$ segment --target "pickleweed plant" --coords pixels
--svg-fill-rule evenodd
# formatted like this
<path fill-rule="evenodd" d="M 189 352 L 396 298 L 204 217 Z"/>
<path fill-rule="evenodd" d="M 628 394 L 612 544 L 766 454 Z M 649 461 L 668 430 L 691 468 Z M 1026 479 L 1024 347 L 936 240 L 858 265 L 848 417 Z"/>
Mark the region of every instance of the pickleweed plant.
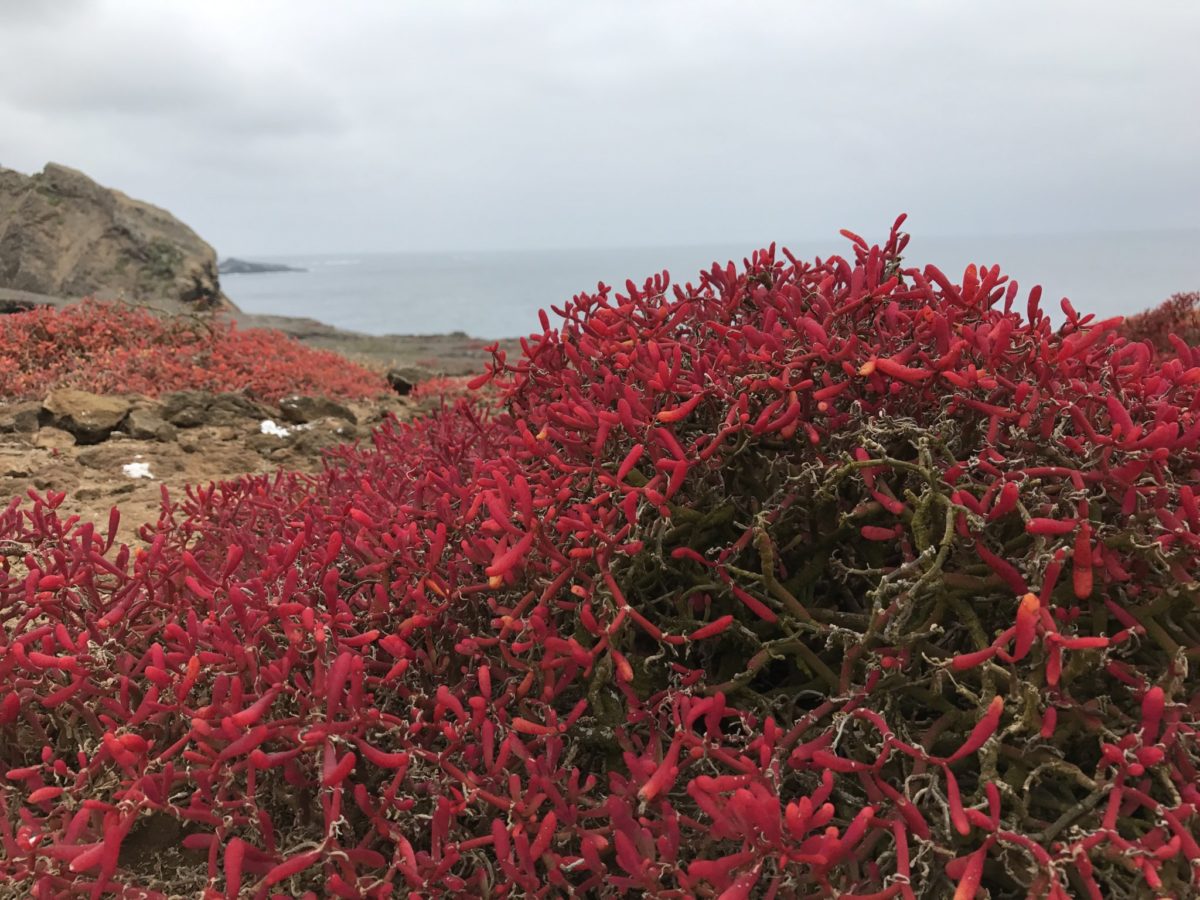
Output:
<path fill-rule="evenodd" d="M 276 401 L 289 394 L 317 393 L 342 399 L 362 399 L 390 393 L 383 377 L 330 351 L 313 349 L 280 332 L 262 329 L 240 330 L 233 322 L 192 317 L 161 317 L 145 309 L 123 304 L 91 300 L 59 309 L 47 307 L 0 316 L 0 398 L 42 398 L 50 390 L 67 387 L 98 393 L 137 393 L 152 397 L 175 390 L 241 391 L 262 401 Z"/>
<path fill-rule="evenodd" d="M 969 266 L 959 280 L 906 262 L 899 220 L 881 247 L 848 233 L 850 255 L 803 262 L 771 247 L 676 286 L 666 275 L 576 297 L 473 382 L 490 390 L 331 453 L 320 476 L 282 473 L 196 488 L 164 508 L 138 548 L 113 543 L 114 530 L 58 516 L 61 495 L 33 495 L 0 513 L 0 874 L 29 896 L 252 897 L 637 896 L 664 897 L 1184 897 L 1200 891 L 1198 746 L 1200 351 L 1181 341 L 1164 357 L 1064 303 L 1060 327 L 995 266 Z"/>
<path fill-rule="evenodd" d="M 1200 292 L 1176 293 L 1157 306 L 1124 319 L 1119 333 L 1129 341 L 1149 342 L 1156 353 L 1167 359 L 1174 357 L 1178 351 L 1177 344 L 1192 347 L 1200 345 Z"/>

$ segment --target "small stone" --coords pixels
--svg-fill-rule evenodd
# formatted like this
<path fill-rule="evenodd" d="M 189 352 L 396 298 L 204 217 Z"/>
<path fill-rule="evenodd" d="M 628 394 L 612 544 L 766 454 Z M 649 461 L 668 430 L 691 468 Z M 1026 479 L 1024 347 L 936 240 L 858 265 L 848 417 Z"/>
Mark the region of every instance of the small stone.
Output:
<path fill-rule="evenodd" d="M 247 437 L 245 444 L 247 448 L 263 456 L 269 456 L 276 450 L 289 446 L 293 439 L 291 435 L 284 437 L 267 433 L 261 433 Z"/>
<path fill-rule="evenodd" d="M 48 426 L 39 430 L 35 439 L 35 446 L 44 449 L 63 449 L 75 446 L 77 438 L 69 432 L 59 428 Z"/>
<path fill-rule="evenodd" d="M 154 440 L 162 442 L 170 442 L 177 439 L 177 431 L 174 425 L 164 420 L 158 407 L 136 407 L 129 412 L 124 423 L 124 428 L 131 438 L 142 440 Z"/>
<path fill-rule="evenodd" d="M 398 395 L 405 396 L 410 394 L 416 385 L 433 377 L 433 372 L 419 367 L 408 366 L 390 369 L 386 374 L 386 379 Z"/>
<path fill-rule="evenodd" d="M 295 424 L 304 424 L 323 418 L 338 418 L 357 425 L 357 417 L 348 407 L 327 398 L 308 396 L 291 396 L 283 399 L 280 403 L 280 415 L 285 421 Z"/>
<path fill-rule="evenodd" d="M 213 399 L 210 407 L 209 424 L 216 425 L 238 425 L 247 419 L 259 419 L 268 417 L 269 413 L 266 407 L 239 393 L 226 392 L 213 395 Z"/>
<path fill-rule="evenodd" d="M 161 397 L 160 415 L 166 421 L 177 426 L 187 428 L 199 426 L 206 421 L 210 395 L 204 392 L 187 390 L 167 393 Z"/>

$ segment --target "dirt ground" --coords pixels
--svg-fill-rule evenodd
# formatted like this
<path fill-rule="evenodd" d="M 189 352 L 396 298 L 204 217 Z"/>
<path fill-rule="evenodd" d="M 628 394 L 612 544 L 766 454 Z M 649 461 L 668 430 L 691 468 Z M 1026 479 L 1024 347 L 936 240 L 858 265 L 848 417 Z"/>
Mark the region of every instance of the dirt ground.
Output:
<path fill-rule="evenodd" d="M 0 500 L 26 495 L 28 490 L 65 492 L 69 495 L 59 510 L 65 514 L 76 514 L 105 528 L 112 506 L 120 510 L 119 540 L 137 545 L 140 525 L 157 520 L 162 502 L 161 488 L 165 486 L 173 498 L 184 496 L 186 485 L 236 479 L 243 475 L 269 473 L 281 468 L 310 473 L 321 469 L 323 449 L 364 437 L 390 413 L 407 420 L 421 409 L 416 401 L 398 397 L 374 403 L 348 404 L 358 420 L 358 425 L 339 418 L 324 418 L 298 426 L 279 421 L 264 434 L 263 421 L 255 417 L 226 424 L 208 424 L 178 429 L 174 440 L 139 440 L 117 432 L 101 443 L 80 446 L 67 431 L 48 426 L 31 433 L 0 433 Z"/>

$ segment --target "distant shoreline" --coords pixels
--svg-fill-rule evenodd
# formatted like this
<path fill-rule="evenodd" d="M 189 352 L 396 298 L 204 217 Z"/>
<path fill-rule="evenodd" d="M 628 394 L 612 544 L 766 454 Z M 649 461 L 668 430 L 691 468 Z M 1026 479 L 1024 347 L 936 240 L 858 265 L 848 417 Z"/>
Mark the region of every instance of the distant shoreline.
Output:
<path fill-rule="evenodd" d="M 306 268 L 296 267 L 284 264 L 256 262 L 231 257 L 220 261 L 218 265 L 218 275 L 237 275 L 283 273 L 304 273 L 308 271 Z"/>

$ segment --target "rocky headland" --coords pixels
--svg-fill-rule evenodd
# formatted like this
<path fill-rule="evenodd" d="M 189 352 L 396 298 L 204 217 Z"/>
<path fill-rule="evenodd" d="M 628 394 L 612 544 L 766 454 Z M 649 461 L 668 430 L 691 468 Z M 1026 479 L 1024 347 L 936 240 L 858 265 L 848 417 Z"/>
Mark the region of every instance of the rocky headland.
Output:
<path fill-rule="evenodd" d="M 297 273 L 306 272 L 306 269 L 280 264 L 249 261 L 236 258 L 230 258 L 219 261 L 218 268 L 219 275 L 261 274 L 274 273 Z"/>
<path fill-rule="evenodd" d="M 32 294 L 74 299 L 87 295 L 121 299 L 174 312 L 229 308 L 233 306 L 220 290 L 216 252 L 190 228 L 164 210 L 101 185 L 79 171 L 50 162 L 40 173 L 29 176 L 0 167 L 0 286 Z"/>
<path fill-rule="evenodd" d="M 0 314 L 44 305 L 62 307 L 88 296 L 146 306 L 166 314 L 207 315 L 233 318 L 241 328 L 273 328 L 315 347 L 332 350 L 379 369 L 415 367 L 431 375 L 459 375 L 478 372 L 489 356 L 483 349 L 487 342 L 459 333 L 444 335 L 370 335 L 346 331 L 311 319 L 250 314 L 238 309 L 222 292 L 217 252 L 193 230 L 163 209 L 101 185 L 80 171 L 49 162 L 39 174 L 27 175 L 0 166 Z M 227 274 L 282 270 L 272 265 L 226 259 Z"/>

